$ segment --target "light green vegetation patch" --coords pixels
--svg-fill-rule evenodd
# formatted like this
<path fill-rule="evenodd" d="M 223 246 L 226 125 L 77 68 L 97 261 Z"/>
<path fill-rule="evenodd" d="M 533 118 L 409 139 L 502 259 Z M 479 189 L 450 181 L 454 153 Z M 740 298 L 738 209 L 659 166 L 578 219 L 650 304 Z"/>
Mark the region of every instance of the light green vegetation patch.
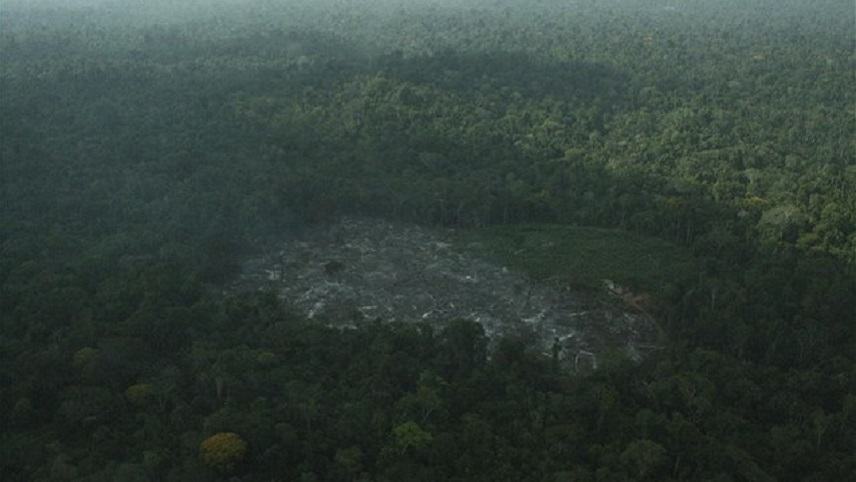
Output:
<path fill-rule="evenodd" d="M 541 224 L 490 227 L 463 231 L 459 234 L 460 241 L 469 249 L 478 251 L 513 269 L 520 270 L 539 280 L 547 280 L 582 288 L 601 289 L 605 278 L 636 290 L 657 293 L 670 284 L 680 284 L 691 279 L 698 272 L 694 258 L 686 249 L 657 238 L 647 237 L 616 229 Z"/>

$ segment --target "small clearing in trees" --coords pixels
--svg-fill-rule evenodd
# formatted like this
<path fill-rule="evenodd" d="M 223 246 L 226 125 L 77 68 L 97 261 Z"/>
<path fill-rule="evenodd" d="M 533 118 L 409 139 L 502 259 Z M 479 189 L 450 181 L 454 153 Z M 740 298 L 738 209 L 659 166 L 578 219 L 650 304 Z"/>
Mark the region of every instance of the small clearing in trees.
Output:
<path fill-rule="evenodd" d="M 454 319 L 466 319 L 479 322 L 492 341 L 501 336 L 523 336 L 533 340 L 543 353 L 551 354 L 558 350 L 558 357 L 577 368 L 596 367 L 599 355 L 610 350 L 621 350 L 636 360 L 652 348 L 657 338 L 656 323 L 646 314 L 628 309 L 620 303 L 535 281 L 527 276 L 477 255 L 479 245 L 458 246 L 455 231 L 363 218 L 344 218 L 334 223 L 309 227 L 293 238 L 268 244 L 263 255 L 244 261 L 237 289 L 270 289 L 309 319 L 337 326 L 354 326 L 375 320 L 441 324 Z"/>

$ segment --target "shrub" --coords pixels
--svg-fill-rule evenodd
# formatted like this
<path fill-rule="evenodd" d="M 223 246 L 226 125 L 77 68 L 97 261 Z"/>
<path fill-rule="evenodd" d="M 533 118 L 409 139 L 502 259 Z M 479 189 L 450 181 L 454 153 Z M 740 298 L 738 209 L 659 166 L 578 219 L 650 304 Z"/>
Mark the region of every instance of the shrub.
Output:
<path fill-rule="evenodd" d="M 129 387 L 125 390 L 125 397 L 130 403 L 136 407 L 144 407 L 153 399 L 154 395 L 153 385 L 141 383 L 143 384 L 136 384 Z"/>
<path fill-rule="evenodd" d="M 84 347 L 76 352 L 73 356 L 72 361 L 72 365 L 76 368 L 81 369 L 85 367 L 91 363 L 98 355 L 98 350 L 91 347 Z"/>

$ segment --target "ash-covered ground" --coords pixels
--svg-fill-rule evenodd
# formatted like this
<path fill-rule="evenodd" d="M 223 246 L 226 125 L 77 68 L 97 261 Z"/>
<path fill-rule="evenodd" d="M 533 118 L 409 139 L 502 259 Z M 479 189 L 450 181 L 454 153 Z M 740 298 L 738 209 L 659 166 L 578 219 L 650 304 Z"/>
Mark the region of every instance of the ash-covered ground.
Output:
<path fill-rule="evenodd" d="M 647 315 L 630 311 L 619 303 L 605 303 L 602 297 L 585 296 L 568 290 L 535 282 L 526 276 L 477 256 L 478 246 L 456 246 L 454 232 L 374 219 L 346 218 L 331 224 L 309 228 L 293 239 L 283 240 L 267 247 L 265 254 L 245 261 L 237 288 L 272 289 L 307 317 L 328 324 L 352 326 L 371 320 L 440 323 L 455 319 L 468 319 L 481 323 L 490 339 L 505 335 L 531 336 L 546 354 L 558 349 L 560 358 L 578 368 L 596 366 L 599 353 L 611 349 L 622 349 L 635 359 L 651 348 L 656 336 L 656 325 Z"/>

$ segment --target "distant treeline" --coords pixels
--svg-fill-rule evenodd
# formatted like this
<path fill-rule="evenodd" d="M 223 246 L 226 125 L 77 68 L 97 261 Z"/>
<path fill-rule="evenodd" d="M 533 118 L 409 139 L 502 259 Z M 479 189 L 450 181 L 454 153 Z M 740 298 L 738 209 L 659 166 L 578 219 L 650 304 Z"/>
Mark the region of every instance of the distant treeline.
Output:
<path fill-rule="evenodd" d="M 82 8 L 10 4 L 0 12 L 0 403 L 0 478 L 7 480 L 296 480 L 845 480 L 856 471 L 856 362 L 856 129 L 851 2 L 661 2 L 619 0 L 606 2 L 543 2 L 525 7 L 485 0 L 464 5 L 344 2 L 219 4 L 195 18 L 201 4 L 169 9 Z M 462 228 L 537 222 L 619 228 L 682 244 L 699 260 L 700 272 L 691 284 L 662 286 L 654 304 L 669 337 L 669 347 L 637 366 L 617 356 L 592 376 L 567 373 L 519 340 L 503 340 L 489 357 L 479 325 L 457 321 L 445 329 L 380 324 L 343 332 L 308 323 L 268 294 L 224 295 L 222 290 L 254 242 L 344 214 L 370 215 Z"/>

